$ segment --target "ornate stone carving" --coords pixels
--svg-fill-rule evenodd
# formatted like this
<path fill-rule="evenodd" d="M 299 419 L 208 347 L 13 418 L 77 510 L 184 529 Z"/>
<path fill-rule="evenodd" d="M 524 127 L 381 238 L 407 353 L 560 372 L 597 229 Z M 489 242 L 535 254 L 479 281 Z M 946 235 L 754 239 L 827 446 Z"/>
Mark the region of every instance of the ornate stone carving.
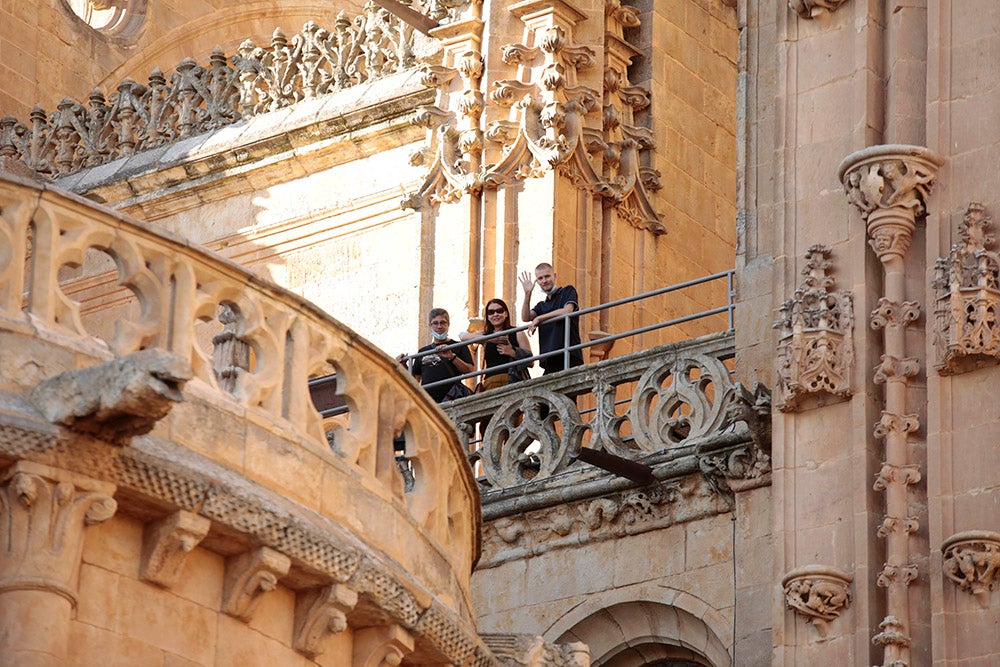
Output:
<path fill-rule="evenodd" d="M 85 369 L 62 373 L 40 383 L 30 392 L 30 399 L 48 421 L 91 434 L 110 442 L 121 443 L 136 435 L 148 433 L 182 398 L 181 389 L 192 376 L 190 366 L 182 359 L 159 350 L 141 351 Z"/>
<path fill-rule="evenodd" d="M 16 590 L 38 590 L 57 594 L 76 604 L 75 578 L 80 565 L 85 527 L 106 521 L 114 515 L 118 505 L 112 497 L 116 486 L 55 468 L 23 460 L 6 469 L 0 482 L 0 593 Z"/>
<path fill-rule="evenodd" d="M 942 566 L 943 572 L 959 589 L 976 597 L 982 606 L 986 608 L 990 590 L 995 590 L 1000 582 L 1000 533 L 989 531 L 968 531 L 954 534 L 941 545 L 944 558 Z"/>
<path fill-rule="evenodd" d="M 212 338 L 213 348 L 213 367 L 220 389 L 231 393 L 235 391 L 241 374 L 250 370 L 250 345 L 239 333 L 242 322 L 237 308 L 229 302 L 220 304 L 218 319 L 224 326 L 223 331 Z"/>
<path fill-rule="evenodd" d="M 954 245 L 947 257 L 939 258 L 935 265 L 935 279 L 932 284 L 936 291 L 934 341 L 938 357 L 936 368 L 941 375 L 949 375 L 1000 362 L 1000 259 L 995 249 L 995 239 L 992 233 L 993 221 L 981 204 L 973 202 L 969 206 L 959 227 L 961 243 Z"/>
<path fill-rule="evenodd" d="M 261 547 L 252 551 L 227 558 L 223 592 L 222 610 L 226 613 L 246 622 L 250 621 L 260 595 L 275 588 L 279 577 L 287 575 L 291 562 L 287 556 L 267 547 Z"/>
<path fill-rule="evenodd" d="M 211 525 L 210 520 L 193 513 L 180 510 L 160 520 L 147 524 L 144 530 L 143 548 L 140 566 L 140 578 L 165 587 L 173 587 L 179 579 L 187 556 L 207 534 Z"/>
<path fill-rule="evenodd" d="M 296 599 L 295 618 L 293 636 L 293 647 L 311 659 L 319 655 L 321 642 L 329 635 L 343 632 L 347 627 L 346 613 L 353 609 L 358 599 L 358 594 L 345 586 L 336 584 L 326 586 L 298 593 Z"/>
<path fill-rule="evenodd" d="M 943 160 L 927 148 L 917 146 L 881 145 L 864 149 L 845 158 L 838 170 L 838 176 L 845 188 L 849 202 L 857 208 L 868 225 L 869 244 L 880 259 L 890 256 L 902 257 L 906 253 L 913 233 L 916 217 L 922 215 L 938 168 L 943 164 Z"/>
<path fill-rule="evenodd" d="M 848 0 L 788 0 L 789 7 L 799 15 L 802 19 L 812 19 L 827 13 L 832 13 L 836 10 Z"/>
<path fill-rule="evenodd" d="M 832 290 L 835 281 L 828 273 L 833 264 L 829 260 L 831 251 L 827 246 L 815 245 L 806 253 L 806 265 L 802 272 L 806 279 L 791 299 L 785 301 L 780 310 L 781 318 L 773 325 L 781 330 L 777 349 L 778 407 L 785 412 L 797 410 L 804 398 L 824 394 L 844 398 L 851 395 L 851 370 L 853 362 L 853 295 L 850 291 Z"/>
<path fill-rule="evenodd" d="M 399 625 L 392 624 L 364 628 L 356 631 L 354 635 L 354 647 L 352 664 L 361 667 L 397 667 L 407 655 L 413 651 L 414 645 L 414 638 Z"/>
<path fill-rule="evenodd" d="M 533 392 L 518 401 L 508 402 L 499 408 L 484 433 L 484 441 L 491 443 L 481 458 L 484 474 L 489 482 L 496 486 L 509 486 L 519 484 L 536 477 L 544 478 L 558 473 L 567 468 L 572 461 L 567 454 L 571 443 L 580 443 L 584 429 L 573 400 L 563 395 L 550 392 Z M 558 420 L 562 427 L 561 435 L 555 431 L 554 424 Z"/>
<path fill-rule="evenodd" d="M 589 648 L 583 643 L 547 644 L 542 637 L 523 634 L 484 634 L 480 636 L 502 665 L 525 667 L 589 667 L 591 662 Z"/>
<path fill-rule="evenodd" d="M 279 28 L 274 31 L 269 45 L 261 46 L 247 38 L 229 59 L 219 48 L 213 51 L 206 67 L 187 57 L 169 75 L 157 68 L 150 74 L 146 86 L 126 77 L 109 96 L 95 89 L 86 104 L 64 98 L 52 114 L 36 106 L 26 124 L 8 116 L 0 120 L 0 155 L 15 157 L 35 171 L 50 176 L 62 175 L 237 122 L 241 119 L 288 106 L 300 100 L 324 95 L 415 66 L 413 29 L 386 10 L 368 2 L 358 16 L 348 17 L 342 10 L 329 31 L 309 20 L 300 33 L 287 37 Z"/>
<path fill-rule="evenodd" d="M 827 638 L 828 624 L 841 616 L 851 603 L 850 585 L 854 576 L 829 566 L 819 565 L 809 565 L 790 571 L 782 579 L 786 607 L 804 617 L 818 632 L 821 642 Z"/>

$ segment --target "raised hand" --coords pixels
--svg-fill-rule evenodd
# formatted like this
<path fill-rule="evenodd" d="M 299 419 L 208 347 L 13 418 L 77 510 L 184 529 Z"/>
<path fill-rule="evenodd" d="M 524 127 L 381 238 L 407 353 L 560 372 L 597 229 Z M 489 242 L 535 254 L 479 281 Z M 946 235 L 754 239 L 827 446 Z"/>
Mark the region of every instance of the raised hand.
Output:
<path fill-rule="evenodd" d="M 535 286 L 536 282 L 532 273 L 528 271 L 523 271 L 520 275 L 520 280 L 524 291 L 526 295 L 530 295 Z"/>

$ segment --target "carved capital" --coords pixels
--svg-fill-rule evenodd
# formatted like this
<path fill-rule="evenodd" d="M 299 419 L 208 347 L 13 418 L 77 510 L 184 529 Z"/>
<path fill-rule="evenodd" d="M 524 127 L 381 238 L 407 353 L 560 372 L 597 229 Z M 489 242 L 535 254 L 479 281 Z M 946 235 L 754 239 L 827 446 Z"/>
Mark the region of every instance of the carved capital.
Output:
<path fill-rule="evenodd" d="M 847 156 L 838 167 L 838 178 L 843 183 L 849 202 L 856 207 L 867 224 L 870 243 L 880 260 L 887 261 L 893 257 L 901 257 L 906 253 L 915 225 L 915 219 L 926 211 L 926 201 L 932 188 L 937 170 L 945 162 L 936 153 L 924 147 L 901 145 L 881 145 L 870 147 Z"/>
<path fill-rule="evenodd" d="M 920 313 L 920 305 L 916 302 L 896 302 L 882 296 L 878 301 L 876 309 L 871 312 L 870 326 L 874 331 L 891 327 L 905 326 L 919 319 Z"/>
<path fill-rule="evenodd" d="M 898 482 L 907 485 L 912 485 L 918 483 L 921 478 L 921 473 L 918 465 L 914 464 L 898 466 L 883 462 L 880 472 L 876 476 L 876 480 L 872 488 L 876 491 L 885 491 L 890 483 Z"/>
<path fill-rule="evenodd" d="M 944 574 L 962 591 L 974 595 L 982 606 L 986 606 L 989 592 L 995 590 L 1000 580 L 1000 533 L 989 531 L 968 531 L 954 534 L 941 545 L 944 558 L 942 566 Z"/>
<path fill-rule="evenodd" d="M 290 559 L 283 554 L 267 547 L 261 547 L 255 550 L 227 558 L 223 595 L 222 611 L 243 621 L 249 621 L 261 594 L 274 589 L 279 578 L 287 574 L 290 567 Z"/>
<path fill-rule="evenodd" d="M 144 580 L 152 582 L 164 587 L 172 587 L 178 582 L 186 557 L 207 534 L 211 524 L 210 520 L 190 512 L 180 510 L 160 520 L 147 525 L 144 530 L 142 558 L 140 566 L 140 577 Z"/>
<path fill-rule="evenodd" d="M 403 658 L 414 650 L 414 638 L 399 625 L 393 624 L 365 628 L 357 631 L 354 636 L 354 652 L 352 664 L 361 667 L 395 667 L 401 664 Z"/>
<path fill-rule="evenodd" d="M 106 521 L 114 515 L 118 505 L 112 497 L 115 486 L 60 469 L 23 460 L 17 462 L 6 471 L 0 483 L 0 593 L 13 590 L 37 590 L 55 593 L 67 599 L 73 606 L 76 602 L 76 579 L 82 553 L 85 526 Z"/>
<path fill-rule="evenodd" d="M 919 529 L 919 520 L 915 517 L 898 517 L 886 516 L 877 531 L 878 536 L 884 538 L 891 533 L 899 531 L 906 535 L 915 532 Z"/>
<path fill-rule="evenodd" d="M 329 635 L 343 632 L 347 627 L 346 614 L 357 604 L 358 594 L 346 586 L 333 584 L 299 593 L 296 597 L 296 601 L 293 645 L 295 649 L 312 659 L 319 655 L 321 642 Z"/>
<path fill-rule="evenodd" d="M 790 571 L 782 579 L 786 607 L 804 617 L 819 633 L 821 640 L 825 640 L 827 635 L 827 624 L 840 617 L 844 610 L 850 606 L 851 598 L 850 585 L 853 580 L 853 575 L 828 566 L 820 565 L 809 565 Z"/>
<path fill-rule="evenodd" d="M 919 417 L 916 413 L 912 414 L 897 415 L 883 411 L 879 420 L 876 424 L 873 430 L 873 435 L 879 439 L 884 439 L 891 433 L 901 433 L 903 434 L 915 432 L 919 427 Z"/>
<path fill-rule="evenodd" d="M 806 264 L 803 270 L 804 282 L 780 308 L 780 319 L 773 324 L 782 331 L 776 354 L 779 383 L 778 408 L 787 412 L 798 408 L 803 398 L 823 394 L 840 397 L 850 397 L 850 373 L 853 362 L 853 296 L 851 292 L 832 289 L 836 281 L 828 273 L 832 266 L 830 248 L 816 244 L 806 253 Z"/>
<path fill-rule="evenodd" d="M 899 358 L 889 355 L 882 355 L 880 364 L 874 368 L 874 372 L 873 381 L 877 384 L 883 384 L 887 382 L 904 381 L 908 378 L 916 375 L 919 371 L 919 361 L 915 358 Z"/>
<path fill-rule="evenodd" d="M 890 564 L 886 563 L 883 567 L 876 579 L 877 586 L 886 588 L 893 584 L 899 583 L 907 585 L 918 578 L 919 572 L 917 566 L 913 564 L 900 565 Z"/>
<path fill-rule="evenodd" d="M 40 383 L 30 392 L 30 400 L 47 420 L 90 434 L 110 442 L 120 443 L 136 435 L 148 433 L 158 421 L 167 415 L 174 403 L 182 401 L 181 389 L 193 373 L 185 360 L 160 350 L 144 350 L 84 369 L 64 372 Z"/>
<path fill-rule="evenodd" d="M 943 375 L 949 375 L 1000 362 L 1000 324 L 997 315 L 1000 308 L 1000 259 L 995 249 L 995 239 L 992 233 L 993 221 L 981 204 L 971 202 L 959 227 L 961 242 L 953 246 L 948 256 L 939 258 L 935 265 L 936 277 L 932 284 L 936 291 L 934 334 L 938 356 L 937 371 Z"/>
<path fill-rule="evenodd" d="M 848 0 L 788 0 L 789 7 L 799 15 L 802 19 L 812 19 L 837 10 L 837 9 Z"/>

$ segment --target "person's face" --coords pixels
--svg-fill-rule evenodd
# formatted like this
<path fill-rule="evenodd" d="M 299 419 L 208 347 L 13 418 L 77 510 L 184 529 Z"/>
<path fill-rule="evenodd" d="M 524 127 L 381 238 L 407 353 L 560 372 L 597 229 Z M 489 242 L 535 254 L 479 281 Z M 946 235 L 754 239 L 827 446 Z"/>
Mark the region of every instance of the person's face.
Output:
<path fill-rule="evenodd" d="M 497 303 L 491 303 L 486 310 L 486 314 L 489 321 L 496 329 L 504 323 L 507 313 L 503 306 Z"/>
<path fill-rule="evenodd" d="M 440 335 L 447 333 L 450 325 L 449 319 L 443 316 L 437 316 L 430 321 L 430 327 L 432 331 Z"/>
<path fill-rule="evenodd" d="M 536 282 L 543 291 L 551 290 L 555 283 L 555 275 L 552 269 L 548 268 L 540 268 L 535 271 Z"/>

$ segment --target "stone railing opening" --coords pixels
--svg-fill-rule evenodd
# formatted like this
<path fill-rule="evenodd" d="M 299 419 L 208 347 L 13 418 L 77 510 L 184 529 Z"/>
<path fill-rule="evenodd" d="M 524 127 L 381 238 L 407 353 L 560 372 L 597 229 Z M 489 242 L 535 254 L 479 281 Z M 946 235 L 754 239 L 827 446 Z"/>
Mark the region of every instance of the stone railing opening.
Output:
<path fill-rule="evenodd" d="M 302 100 L 322 96 L 417 66 L 419 53 L 428 58 L 437 50 L 434 42 L 371 1 L 358 16 L 348 17 L 342 10 L 330 28 L 309 20 L 300 32 L 288 37 L 279 27 L 265 44 L 247 38 L 232 55 L 216 48 L 204 63 L 186 57 L 170 73 L 155 68 L 144 84 L 127 77 L 111 91 L 94 90 L 86 101 L 64 98 L 51 113 L 37 105 L 25 121 L 7 115 L 0 120 L 0 157 L 18 162 L 44 177 L 54 178 L 225 126 L 253 116 L 284 108 Z M 439 12 L 441 3 L 430 2 L 425 9 Z"/>
<path fill-rule="evenodd" d="M 240 471 L 246 463 L 235 447 L 218 449 L 191 420 L 201 419 L 204 411 L 227 414 L 259 424 L 283 439 L 290 451 L 299 448 L 354 476 L 368 479 L 372 488 L 383 487 L 383 496 L 397 498 L 428 537 L 442 547 L 463 544 L 462 560 L 471 565 L 475 548 L 468 538 L 468 517 L 458 520 L 475 496 L 474 482 L 450 424 L 423 399 L 419 389 L 391 358 L 304 300 L 205 250 L 53 189 L 0 175 L 0 349 L 15 348 L 29 337 L 48 345 L 26 368 L 3 378 L 27 390 L 48 376 L 148 350 L 162 350 L 191 368 L 183 400 L 169 418 L 191 422 L 177 425 L 188 434 L 182 445 Z M 336 400 L 351 409 L 340 417 L 333 454 L 323 435 L 332 425 L 316 411 L 310 396 L 309 378 L 336 372 Z M 406 433 L 406 459 L 419 468 L 419 477 L 406 494 L 396 463 L 395 434 Z M 234 431 L 234 443 L 244 436 Z"/>

